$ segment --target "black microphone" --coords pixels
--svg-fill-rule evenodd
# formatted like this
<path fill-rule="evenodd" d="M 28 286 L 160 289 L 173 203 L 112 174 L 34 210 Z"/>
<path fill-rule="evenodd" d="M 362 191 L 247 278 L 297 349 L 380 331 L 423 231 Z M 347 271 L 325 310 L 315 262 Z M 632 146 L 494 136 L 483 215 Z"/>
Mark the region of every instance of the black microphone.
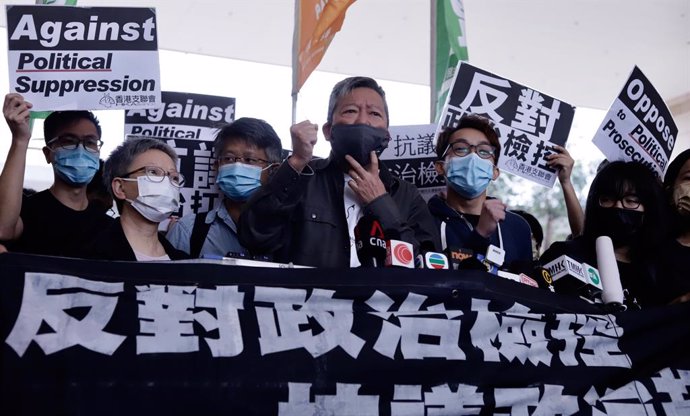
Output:
<path fill-rule="evenodd" d="M 358 258 L 362 267 L 383 267 L 385 262 L 387 252 L 386 247 L 386 238 L 382 227 L 379 221 L 368 216 L 363 216 L 356 225 L 354 230 L 355 238 L 355 244 Z"/>
<path fill-rule="evenodd" d="M 524 275 L 529 277 L 536 283 L 539 288 L 549 290 L 554 293 L 553 281 L 552 277 L 548 270 L 543 267 L 538 261 L 530 260 L 513 260 L 507 269 L 508 272 L 518 275 Z"/>
<path fill-rule="evenodd" d="M 448 246 L 445 253 L 450 263 L 450 268 L 457 271 L 460 267 L 460 263 L 465 260 L 474 257 L 474 253 L 473 250 L 452 246 Z"/>

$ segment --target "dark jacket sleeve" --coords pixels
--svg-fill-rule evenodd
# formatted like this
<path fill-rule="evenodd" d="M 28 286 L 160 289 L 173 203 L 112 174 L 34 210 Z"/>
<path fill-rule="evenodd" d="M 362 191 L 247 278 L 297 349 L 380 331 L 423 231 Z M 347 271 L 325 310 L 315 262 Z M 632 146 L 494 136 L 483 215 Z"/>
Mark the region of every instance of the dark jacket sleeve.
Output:
<path fill-rule="evenodd" d="M 364 207 L 364 215 L 372 215 L 380 221 L 385 233 L 393 231 L 393 238 L 412 243 L 416 252 L 425 251 L 440 251 L 440 242 L 439 231 L 434 219 L 429 210 L 426 203 L 414 186 L 400 180 L 397 184 L 398 188 L 395 192 L 395 197 L 388 192 Z"/>
<path fill-rule="evenodd" d="M 238 222 L 238 234 L 241 244 L 253 253 L 273 253 L 279 250 L 285 250 L 290 240 L 290 221 L 305 192 L 307 181 L 313 176 L 297 173 L 285 160 L 267 183 L 255 192 L 244 207 Z M 304 169 L 311 169 L 309 166 Z"/>

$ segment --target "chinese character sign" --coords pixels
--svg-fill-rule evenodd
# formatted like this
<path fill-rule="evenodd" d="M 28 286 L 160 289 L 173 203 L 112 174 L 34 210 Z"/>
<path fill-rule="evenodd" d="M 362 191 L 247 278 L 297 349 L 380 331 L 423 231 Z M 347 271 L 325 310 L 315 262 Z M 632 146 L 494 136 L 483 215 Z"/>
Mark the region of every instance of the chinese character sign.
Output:
<path fill-rule="evenodd" d="M 594 137 L 593 142 L 604 154 L 608 160 L 638 161 L 648 166 L 658 177 L 663 178 L 672 152 L 674 147 L 678 129 L 666 104 L 653 86 L 637 66 L 635 67 L 619 95 L 614 101 Z"/>
<path fill-rule="evenodd" d="M 503 171 L 517 175 L 544 186 L 552 187 L 556 178 L 556 173 L 546 165 L 546 156 L 552 152 L 549 142 L 565 146 L 573 120 L 575 107 L 530 88 L 462 62 L 457 67 L 455 80 L 441 116 L 437 133 L 448 127 L 455 127 L 464 114 L 473 113 L 487 117 L 494 122 L 499 132 L 499 139 L 503 148 L 499 160 L 498 167 Z"/>
<path fill-rule="evenodd" d="M 97 110 L 143 108 L 159 107 L 161 98 L 156 15 L 154 8 L 75 7 L 65 6 L 6 6 L 10 89 L 21 94 L 32 103 L 34 111 L 57 110 Z"/>
<path fill-rule="evenodd" d="M 388 127 L 391 138 L 387 148 L 381 153 L 380 158 L 392 174 L 415 185 L 424 199 L 427 200 L 445 188 L 445 182 L 443 177 L 438 175 L 433 164 L 438 159 L 435 152 L 434 137 L 436 124 L 423 125 L 395 126 Z"/>

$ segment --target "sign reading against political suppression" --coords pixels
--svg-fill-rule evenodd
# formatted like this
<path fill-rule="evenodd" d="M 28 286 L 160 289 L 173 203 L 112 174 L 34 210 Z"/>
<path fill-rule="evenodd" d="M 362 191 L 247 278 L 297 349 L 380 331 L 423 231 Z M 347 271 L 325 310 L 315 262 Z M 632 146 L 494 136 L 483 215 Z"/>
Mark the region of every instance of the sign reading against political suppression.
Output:
<path fill-rule="evenodd" d="M 546 157 L 554 152 L 550 144 L 554 143 L 565 146 L 573 120 L 575 107 L 535 90 L 465 63 L 461 61 L 456 71 L 456 76 L 441 117 L 437 133 L 448 127 L 455 127 L 464 114 L 473 113 L 487 117 L 493 121 L 500 133 L 499 138 L 502 148 L 497 166 L 503 171 L 511 173 L 548 187 L 553 186 L 558 173 L 546 164 Z"/>
<path fill-rule="evenodd" d="M 100 110 L 156 107 L 160 105 L 160 82 L 156 16 L 154 8 L 127 8 L 99 7 L 87 8 L 63 6 L 6 6 L 8 41 L 8 59 L 11 90 L 21 94 L 32 103 L 34 111 L 53 110 Z"/>
<path fill-rule="evenodd" d="M 388 129 L 391 136 L 388 146 L 379 157 L 392 174 L 415 185 L 425 200 L 427 200 L 445 188 L 445 182 L 443 177 L 438 175 L 434 166 L 434 161 L 438 159 L 436 155 L 434 143 L 434 136 L 436 129 L 436 123 L 426 125 L 392 126 Z"/>
<path fill-rule="evenodd" d="M 68 414 L 339 415 L 459 415 L 463 414 L 572 415 L 686 414 L 690 403 L 690 321 L 690 303 L 606 315 L 594 305 L 476 271 L 373 269 L 330 270 L 233 267 L 217 262 L 100 262 L 9 253 L 0 256 L 3 289 L 0 293 L 0 378 L 0 414 Z"/>
<path fill-rule="evenodd" d="M 217 128 L 234 120 L 235 112 L 235 98 L 187 93 L 163 91 L 161 95 L 161 102 L 158 108 L 126 110 L 125 115 L 125 134 L 162 138 L 208 140 L 214 140 Z"/>
<path fill-rule="evenodd" d="M 635 67 L 619 95 L 614 101 L 594 137 L 593 142 L 604 154 L 611 161 L 620 160 L 641 162 L 653 170 L 658 177 L 663 178 L 677 137 L 678 129 L 666 104 L 651 83 L 645 76 L 638 67 Z"/>

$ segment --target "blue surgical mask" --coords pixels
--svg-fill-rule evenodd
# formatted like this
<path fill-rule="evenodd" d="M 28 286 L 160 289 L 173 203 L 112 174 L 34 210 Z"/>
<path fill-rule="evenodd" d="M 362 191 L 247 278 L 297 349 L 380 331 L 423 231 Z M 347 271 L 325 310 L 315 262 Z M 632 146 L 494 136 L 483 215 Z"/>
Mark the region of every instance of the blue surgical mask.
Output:
<path fill-rule="evenodd" d="M 80 145 L 73 149 L 68 149 L 58 148 L 53 150 L 54 156 L 53 164 L 54 169 L 58 176 L 69 184 L 77 186 L 85 185 L 89 183 L 99 168 L 99 162 L 98 153 L 93 153 L 86 150 Z"/>
<path fill-rule="evenodd" d="M 452 157 L 449 162 L 446 162 L 446 179 L 451 188 L 457 192 L 462 197 L 468 199 L 474 199 L 484 192 L 493 178 L 493 165 L 489 160 L 480 158 L 476 153 L 473 152 L 465 157 Z"/>
<path fill-rule="evenodd" d="M 245 201 L 262 185 L 260 180 L 262 171 L 261 167 L 240 163 L 229 163 L 221 166 L 218 171 L 216 182 L 225 196 L 231 200 L 240 202 Z"/>

